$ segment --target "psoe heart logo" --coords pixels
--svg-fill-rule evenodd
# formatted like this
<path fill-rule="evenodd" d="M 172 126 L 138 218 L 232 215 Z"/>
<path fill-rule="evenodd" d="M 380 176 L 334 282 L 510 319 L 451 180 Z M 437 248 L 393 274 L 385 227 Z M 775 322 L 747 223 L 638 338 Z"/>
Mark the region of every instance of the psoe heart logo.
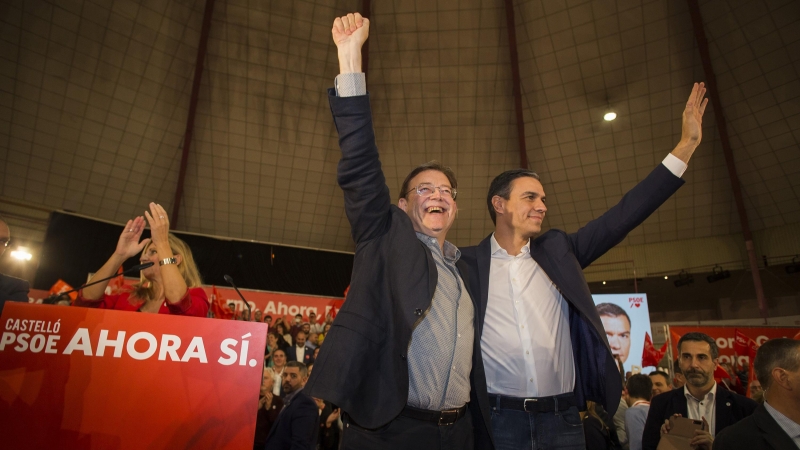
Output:
<path fill-rule="evenodd" d="M 642 305 L 643 301 L 643 297 L 629 297 L 629 303 L 631 308 L 635 307 L 638 308 Z"/>

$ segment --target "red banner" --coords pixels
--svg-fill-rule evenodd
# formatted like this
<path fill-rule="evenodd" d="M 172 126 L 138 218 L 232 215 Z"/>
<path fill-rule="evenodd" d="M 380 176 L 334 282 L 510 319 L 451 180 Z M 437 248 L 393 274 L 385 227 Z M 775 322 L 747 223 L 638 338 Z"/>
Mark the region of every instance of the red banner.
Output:
<path fill-rule="evenodd" d="M 4 448 L 25 449 L 59 448 L 64 449 L 172 449 L 179 448 L 208 449 L 251 448 L 253 440 L 267 329 L 266 324 L 188 317 L 6 302 L 0 324 L 0 429 Z"/>
<path fill-rule="evenodd" d="M 741 334 L 740 339 L 752 339 L 755 344 L 756 348 L 768 340 L 776 338 L 791 338 L 798 333 L 798 328 L 778 327 L 706 326 L 669 326 L 672 337 L 673 353 L 677 359 L 678 354 L 677 349 L 678 339 L 683 335 L 690 332 L 702 332 L 714 338 L 719 349 L 721 363 L 727 362 L 733 364 L 735 353 L 739 365 L 747 366 L 750 362 L 749 350 L 743 353 L 736 352 L 737 344 L 741 346 L 737 341 L 736 334 L 737 329 Z"/>

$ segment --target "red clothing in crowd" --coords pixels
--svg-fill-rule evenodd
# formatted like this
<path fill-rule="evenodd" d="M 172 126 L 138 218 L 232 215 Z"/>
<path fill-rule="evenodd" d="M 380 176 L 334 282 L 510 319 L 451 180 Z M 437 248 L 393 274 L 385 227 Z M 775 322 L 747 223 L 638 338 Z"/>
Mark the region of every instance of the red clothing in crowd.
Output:
<path fill-rule="evenodd" d="M 197 287 L 187 289 L 186 293 L 178 303 L 172 304 L 165 300 L 158 311 L 159 314 L 169 314 L 202 317 L 206 317 L 209 307 L 208 297 L 202 288 Z M 130 300 L 131 292 L 123 292 L 119 294 L 109 295 L 104 294 L 102 298 L 97 300 L 89 300 L 82 297 L 82 291 L 74 303 L 74 306 L 93 307 L 126 311 L 138 311 L 143 304 L 143 302 L 137 299 L 132 302 Z"/>

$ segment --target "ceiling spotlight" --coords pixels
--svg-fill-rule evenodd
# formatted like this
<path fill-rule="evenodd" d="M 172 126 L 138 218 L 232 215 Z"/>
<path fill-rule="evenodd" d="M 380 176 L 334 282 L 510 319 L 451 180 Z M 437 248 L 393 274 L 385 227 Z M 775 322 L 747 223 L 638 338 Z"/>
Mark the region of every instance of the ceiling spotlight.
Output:
<path fill-rule="evenodd" d="M 29 252 L 28 252 L 26 248 L 22 247 L 18 248 L 18 249 L 11 252 L 11 256 L 19 260 L 23 261 L 27 261 L 31 260 L 32 256 L 33 255 Z"/>
<path fill-rule="evenodd" d="M 723 270 L 721 266 L 715 266 L 713 269 L 712 274 L 706 277 L 708 282 L 711 283 L 725 279 L 730 278 L 730 272 L 727 270 Z"/>
<path fill-rule="evenodd" d="M 605 121 L 612 121 L 616 119 L 617 115 L 615 112 L 611 111 L 607 112 L 606 112 L 603 117 Z"/>
<path fill-rule="evenodd" d="M 687 286 L 693 283 L 695 281 L 694 280 L 691 274 L 688 274 L 685 270 L 680 272 L 678 276 L 678 280 L 674 280 L 674 285 L 677 287 Z"/>
<path fill-rule="evenodd" d="M 669 277 L 668 276 L 664 276 L 664 279 L 667 280 L 668 280 Z"/>
<path fill-rule="evenodd" d="M 606 285 L 606 281 L 603 281 L 602 284 L 605 285 Z"/>

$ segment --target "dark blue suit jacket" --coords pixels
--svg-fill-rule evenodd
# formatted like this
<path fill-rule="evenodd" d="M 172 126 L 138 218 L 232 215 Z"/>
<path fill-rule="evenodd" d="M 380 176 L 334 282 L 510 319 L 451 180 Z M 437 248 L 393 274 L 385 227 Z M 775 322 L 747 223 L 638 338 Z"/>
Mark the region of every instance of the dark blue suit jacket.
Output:
<path fill-rule="evenodd" d="M 688 417 L 687 401 L 682 387 L 658 395 L 653 397 L 645 425 L 642 441 L 642 450 L 656 450 L 661 437 L 660 430 L 665 421 L 675 414 L 680 414 L 684 417 Z M 715 433 L 719 434 L 725 428 L 751 415 L 758 405 L 755 401 L 718 386 L 715 397 Z"/>
<path fill-rule="evenodd" d="M 305 346 L 304 349 L 304 356 L 302 361 L 298 361 L 306 365 L 315 362 L 313 357 L 314 351 L 311 347 Z M 297 361 L 296 350 L 298 348 L 294 345 L 285 350 L 287 355 L 287 361 Z"/>
<path fill-rule="evenodd" d="M 570 332 L 576 371 L 575 392 L 580 409 L 584 409 L 586 400 L 601 403 L 612 417 L 618 406 L 622 388 L 621 378 L 582 270 L 624 239 L 628 233 L 640 224 L 677 190 L 685 182 L 660 163 L 646 178 L 634 187 L 610 210 L 572 234 L 552 229 L 531 241 L 531 255 L 556 286 L 569 305 Z M 479 293 L 479 305 L 475 315 L 479 339 L 482 332 L 488 298 L 491 257 L 490 235 L 477 246 L 462 248 L 462 260 L 469 266 L 472 291 Z M 489 423 L 488 398 L 480 398 L 487 393 L 482 358 L 476 357 L 473 368 L 475 377 L 472 405 L 480 405 L 480 411 L 472 407 L 476 437 L 476 448 L 489 448 L 492 433 L 479 427 L 484 423 Z"/>
<path fill-rule="evenodd" d="M 265 450 L 314 450 L 316 446 L 319 420 L 319 409 L 313 399 L 300 390 L 291 399 L 288 403 L 284 403 L 283 409 L 280 413 L 277 420 L 273 425 L 267 438 Z"/>
<path fill-rule="evenodd" d="M 329 89 L 329 101 L 338 133 L 342 157 L 338 166 L 337 180 L 344 193 L 345 210 L 356 247 L 350 288 L 347 299 L 338 313 L 316 359 L 314 370 L 305 388 L 309 395 L 326 400 L 338 406 L 362 427 L 373 429 L 383 426 L 399 415 L 407 401 L 409 385 L 407 353 L 414 326 L 430 305 L 438 282 L 438 272 L 430 250 L 417 238 L 410 219 L 406 213 L 393 204 L 381 167 L 373 129 L 368 95 L 344 98 L 336 97 L 334 91 Z M 476 294 L 470 291 L 466 267 L 460 259 L 456 265 L 469 292 L 477 313 Z M 480 340 L 476 329 L 475 349 Z M 474 357 L 481 358 L 479 350 Z"/>
<path fill-rule="evenodd" d="M 728 427 L 716 436 L 713 445 L 713 450 L 775 450 L 792 449 L 795 444 L 791 437 L 781 427 L 770 414 L 763 405 L 759 405 L 751 415 Z"/>

